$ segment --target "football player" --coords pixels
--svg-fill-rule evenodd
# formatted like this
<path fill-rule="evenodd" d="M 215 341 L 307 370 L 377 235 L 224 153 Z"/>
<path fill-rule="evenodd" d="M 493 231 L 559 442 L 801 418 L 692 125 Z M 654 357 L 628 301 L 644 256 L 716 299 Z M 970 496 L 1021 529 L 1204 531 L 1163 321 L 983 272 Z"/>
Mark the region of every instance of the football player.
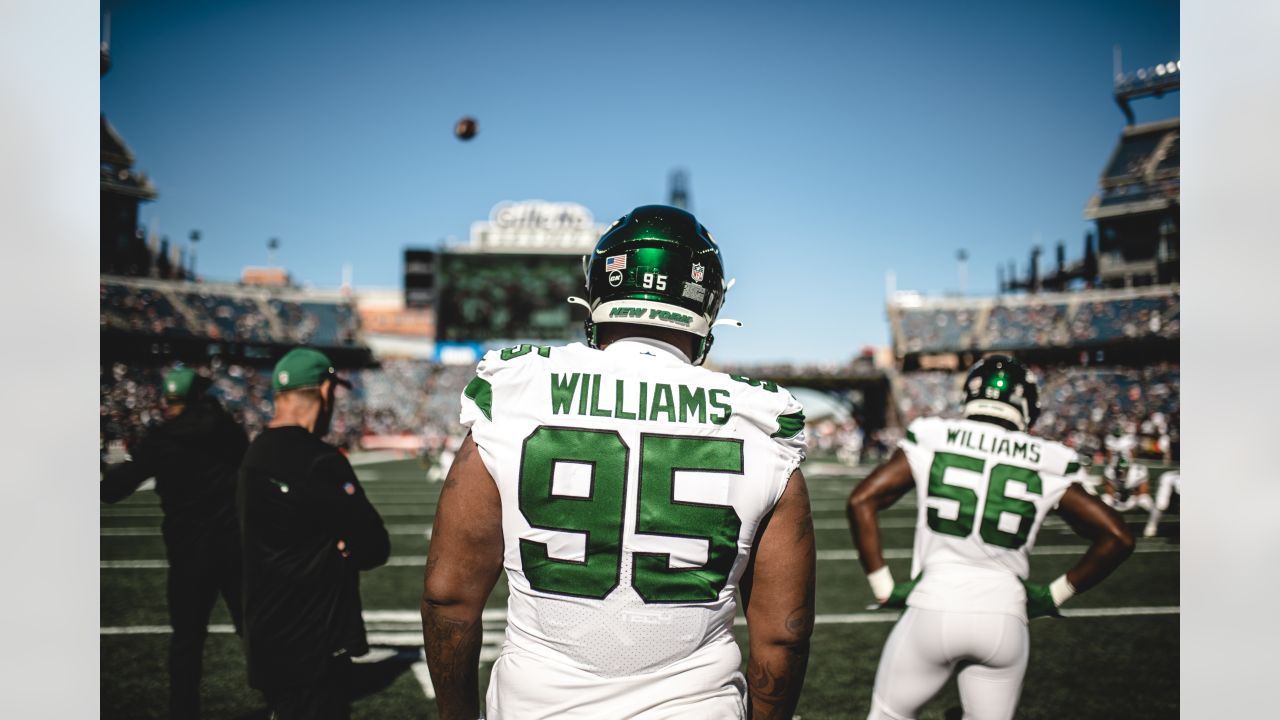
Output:
<path fill-rule="evenodd" d="M 1058 607 L 1075 594 L 1089 589 L 1111 573 L 1132 551 L 1134 541 L 1118 515 L 1079 487 L 1080 464 L 1075 452 L 1058 443 L 1027 434 L 1039 414 L 1036 379 L 1013 358 L 997 355 L 980 360 L 969 372 L 964 385 L 964 419 L 921 418 L 912 422 L 894 454 L 854 489 L 849 498 L 848 514 L 854 542 L 875 598 L 884 607 L 907 607 L 886 642 L 876 676 L 869 719 L 912 719 L 955 672 L 966 718 L 987 720 L 1013 717 L 1029 655 L 1028 617 L 1058 614 Z M 1047 512 L 1055 509 L 1091 546 L 1073 567 L 1049 585 L 1028 584 L 1030 550 Z M 883 557 L 877 515 L 915 487 L 919 501 L 910 581 L 896 583 Z"/>
<path fill-rule="evenodd" d="M 700 368 L 712 343 L 716 319 L 728 287 L 717 243 L 692 214 L 667 206 L 642 206 L 613 223 L 584 262 L 588 299 L 570 298 L 588 308 L 587 342 L 555 347 L 524 345 L 486 354 L 463 394 L 461 420 L 470 430 L 444 484 L 427 561 L 422 609 L 426 654 L 442 718 L 478 717 L 478 661 L 484 604 L 504 568 L 509 586 L 505 643 L 491 671 L 486 718 L 700 718 L 791 717 L 803 683 L 813 622 L 815 550 L 808 495 L 800 468 L 805 446 L 803 409 L 787 390 L 772 383 Z M 746 678 L 733 632 L 737 592 L 741 592 L 750 640 Z"/>
<path fill-rule="evenodd" d="M 1150 511 L 1154 509 L 1149 488 L 1149 474 L 1146 465 L 1130 462 L 1123 453 L 1116 453 L 1102 471 L 1104 480 L 1101 496 L 1102 500 L 1118 512 L 1124 512 L 1136 506 L 1144 510 Z"/>
<path fill-rule="evenodd" d="M 1154 505 L 1151 509 L 1148 521 L 1144 529 L 1143 536 L 1147 538 L 1156 537 L 1159 521 L 1164 512 L 1168 510 L 1173 493 L 1177 492 L 1180 496 L 1180 473 L 1176 471 L 1165 471 L 1159 478 L 1157 494 Z"/>

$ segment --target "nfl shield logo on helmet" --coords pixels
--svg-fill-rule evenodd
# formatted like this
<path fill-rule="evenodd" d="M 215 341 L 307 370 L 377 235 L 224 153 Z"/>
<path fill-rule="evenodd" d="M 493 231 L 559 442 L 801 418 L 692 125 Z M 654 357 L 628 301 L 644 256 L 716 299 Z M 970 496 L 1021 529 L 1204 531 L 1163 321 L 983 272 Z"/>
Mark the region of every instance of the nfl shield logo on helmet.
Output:
<path fill-rule="evenodd" d="M 693 263 L 691 270 L 691 278 L 696 282 L 702 281 L 704 277 L 705 266 L 702 264 Z"/>

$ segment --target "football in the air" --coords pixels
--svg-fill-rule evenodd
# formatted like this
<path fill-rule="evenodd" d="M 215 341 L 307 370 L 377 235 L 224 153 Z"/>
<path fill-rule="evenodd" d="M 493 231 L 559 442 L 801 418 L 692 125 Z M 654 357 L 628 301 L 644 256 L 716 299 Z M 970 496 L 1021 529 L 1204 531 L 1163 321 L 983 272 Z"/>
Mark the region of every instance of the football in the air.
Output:
<path fill-rule="evenodd" d="M 454 133 L 457 138 L 464 141 L 471 140 L 477 133 L 478 126 L 476 120 L 469 116 L 465 116 L 457 121 L 454 128 Z"/>

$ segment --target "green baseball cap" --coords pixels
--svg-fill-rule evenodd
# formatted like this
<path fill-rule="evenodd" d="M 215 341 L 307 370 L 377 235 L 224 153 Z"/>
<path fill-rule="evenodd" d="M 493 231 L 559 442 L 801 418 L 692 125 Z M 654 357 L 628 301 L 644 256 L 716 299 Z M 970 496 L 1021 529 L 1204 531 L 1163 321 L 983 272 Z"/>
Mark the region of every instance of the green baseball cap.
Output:
<path fill-rule="evenodd" d="M 164 376 L 162 383 L 162 392 L 165 398 L 171 400 L 186 399 L 196 378 L 196 372 L 192 368 L 181 367 L 171 371 Z"/>
<path fill-rule="evenodd" d="M 350 383 L 336 375 L 336 371 L 328 357 L 320 351 L 305 347 L 299 347 L 289 351 L 275 366 L 272 375 L 272 387 L 275 392 L 287 391 L 319 386 L 326 378 L 350 388 Z"/>

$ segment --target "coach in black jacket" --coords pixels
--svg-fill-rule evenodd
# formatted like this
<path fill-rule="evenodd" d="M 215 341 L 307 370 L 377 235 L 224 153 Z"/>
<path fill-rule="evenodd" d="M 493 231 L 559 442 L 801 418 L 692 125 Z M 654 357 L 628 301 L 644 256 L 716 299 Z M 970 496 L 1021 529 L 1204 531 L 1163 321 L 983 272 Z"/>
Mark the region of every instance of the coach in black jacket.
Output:
<path fill-rule="evenodd" d="M 332 415 L 336 385 L 344 385 L 325 355 L 310 348 L 296 348 L 284 356 L 273 370 L 274 418 L 248 449 L 240 471 L 238 492 L 245 570 L 245 635 L 250 685 L 263 691 L 277 720 L 349 718 L 351 658 L 368 652 L 359 591 L 359 572 L 385 564 L 390 551 L 388 535 L 376 510 L 370 505 L 347 459 L 322 439 Z"/>
<path fill-rule="evenodd" d="M 203 649 L 210 614 L 219 594 L 224 598 L 238 633 L 241 626 L 241 559 L 235 501 L 237 471 L 248 443 L 244 430 L 206 391 L 209 382 L 188 368 L 178 368 L 163 377 L 166 421 L 146 436 L 137 448 L 130 448 L 131 460 L 108 468 L 100 485 L 101 501 L 113 504 L 131 495 L 145 479 L 154 478 L 164 517 L 161 525 L 168 559 L 167 598 L 172 629 L 169 653 L 170 695 L 170 718 L 191 720 L 199 717 L 199 693 Z"/>

